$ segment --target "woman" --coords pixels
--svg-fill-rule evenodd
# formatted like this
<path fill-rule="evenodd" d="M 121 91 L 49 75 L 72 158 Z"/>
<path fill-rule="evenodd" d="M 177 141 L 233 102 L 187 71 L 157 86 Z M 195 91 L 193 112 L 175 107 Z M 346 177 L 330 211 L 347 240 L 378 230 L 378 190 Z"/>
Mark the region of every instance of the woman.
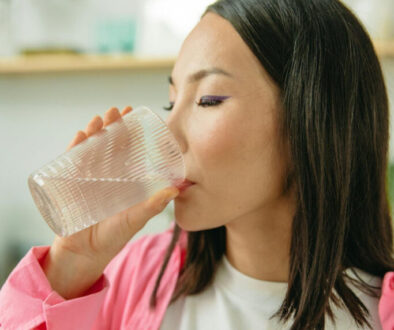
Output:
<path fill-rule="evenodd" d="M 388 108 L 386 91 L 379 63 L 369 38 L 357 20 L 340 2 L 333 0 L 222 0 L 210 6 L 200 21 L 184 42 L 170 78 L 170 114 L 167 123 L 180 145 L 185 158 L 188 180 L 195 183 L 184 191 L 171 187 L 148 200 L 92 227 L 66 238 L 55 237 L 52 247 L 33 247 L 11 274 L 0 294 L 0 322 L 6 328 L 73 329 L 297 329 L 392 328 L 394 297 L 394 270 L 392 230 L 385 183 L 388 137 Z M 145 237 L 129 245 L 127 241 L 175 196 L 175 226 L 165 233 Z M 111 108 L 102 118 L 94 117 L 84 132 L 79 131 L 70 148 L 122 116 L 116 108 Z"/>

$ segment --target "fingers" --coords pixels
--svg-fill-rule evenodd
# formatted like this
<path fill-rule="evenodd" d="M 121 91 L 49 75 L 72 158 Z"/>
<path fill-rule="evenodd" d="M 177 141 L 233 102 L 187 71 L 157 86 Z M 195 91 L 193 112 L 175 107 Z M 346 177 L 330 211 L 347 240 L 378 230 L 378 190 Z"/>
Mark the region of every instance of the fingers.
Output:
<path fill-rule="evenodd" d="M 99 116 L 95 116 L 88 124 L 85 129 L 85 132 L 88 137 L 92 135 L 98 131 L 103 127 L 103 121 L 101 117 Z"/>
<path fill-rule="evenodd" d="M 106 112 L 104 116 L 104 127 L 108 126 L 109 125 L 113 122 L 121 118 L 121 114 L 119 112 L 118 108 L 114 107 L 113 107 L 106 111 Z"/>
<path fill-rule="evenodd" d="M 146 203 L 146 209 L 151 211 L 154 215 L 161 212 L 167 205 L 169 202 L 178 196 L 180 192 L 178 188 L 174 186 L 173 186 L 166 188 L 158 192 L 149 199 Z"/>
<path fill-rule="evenodd" d="M 123 116 L 132 111 L 132 107 L 130 106 L 128 106 L 124 108 L 122 112 L 122 116 Z"/>
<path fill-rule="evenodd" d="M 108 125 L 117 120 L 122 116 L 123 116 L 132 111 L 132 107 L 130 106 L 126 106 L 122 111 L 122 113 L 119 112 L 118 108 L 114 107 L 111 108 L 105 113 L 104 118 L 104 127 L 108 126 Z"/>
<path fill-rule="evenodd" d="M 158 192 L 153 196 L 147 200 L 140 203 L 126 210 L 125 211 L 125 218 L 121 219 L 124 232 L 127 236 L 130 240 L 130 234 L 134 235 L 137 231 L 144 227 L 144 226 L 150 219 L 158 214 L 163 211 L 170 201 L 174 199 L 178 196 L 180 192 L 178 188 L 171 186 L 173 187 L 168 187 Z"/>
<path fill-rule="evenodd" d="M 93 134 L 102 128 L 103 124 L 103 122 L 100 116 L 95 116 L 88 124 L 85 129 L 85 131 L 78 131 L 74 138 L 68 146 L 66 150 L 70 150 L 71 148 L 85 140 L 85 139 Z"/>
<path fill-rule="evenodd" d="M 69 150 L 76 145 L 80 143 L 87 138 L 87 137 L 86 133 L 82 131 L 78 131 L 74 138 L 68 146 L 66 150 L 68 151 Z"/>
<path fill-rule="evenodd" d="M 67 151 L 71 149 L 74 146 L 80 143 L 88 137 L 92 135 L 103 128 L 109 125 L 123 116 L 132 111 L 132 106 L 127 106 L 122 110 L 121 114 L 118 109 L 119 108 L 113 107 L 106 111 L 105 116 L 104 114 L 104 119 L 97 115 L 89 122 L 84 131 L 78 131 L 74 138 L 71 142 L 67 148 Z"/>

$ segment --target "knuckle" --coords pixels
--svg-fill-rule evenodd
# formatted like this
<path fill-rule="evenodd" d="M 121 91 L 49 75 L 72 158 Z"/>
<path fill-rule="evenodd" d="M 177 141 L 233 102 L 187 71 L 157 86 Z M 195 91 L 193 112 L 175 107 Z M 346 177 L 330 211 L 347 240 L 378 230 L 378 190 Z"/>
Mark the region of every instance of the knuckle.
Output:
<path fill-rule="evenodd" d="M 123 223 L 123 227 L 122 229 L 123 233 L 133 233 L 137 232 L 143 227 L 143 223 L 145 223 L 146 222 L 141 219 L 138 219 L 135 217 L 126 216 L 123 220 L 122 223 Z"/>

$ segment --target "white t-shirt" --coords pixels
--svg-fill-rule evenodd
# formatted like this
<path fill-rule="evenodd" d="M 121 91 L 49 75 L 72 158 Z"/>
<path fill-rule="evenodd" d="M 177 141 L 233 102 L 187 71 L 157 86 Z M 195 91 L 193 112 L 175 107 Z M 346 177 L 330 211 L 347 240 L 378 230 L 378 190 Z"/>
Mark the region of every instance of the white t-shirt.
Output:
<path fill-rule="evenodd" d="M 267 330 L 290 329 L 291 321 L 286 324 L 280 323 L 278 318 L 270 318 L 279 308 L 285 297 L 287 287 L 287 283 L 264 281 L 258 280 L 245 275 L 234 268 L 224 256 L 218 268 L 213 284 L 199 294 L 180 298 L 168 307 L 161 326 L 160 330 L 233 330 L 256 329 Z M 373 298 L 359 290 L 354 286 L 348 284 L 353 291 L 365 305 L 368 309 L 371 315 L 369 320 L 373 329 L 377 330 L 381 329 L 378 313 L 378 298 Z M 336 318 L 335 327 L 326 316 L 326 329 L 358 329 L 349 312 L 345 309 L 339 309 L 333 306 L 333 311 Z M 365 281 L 376 286 L 381 286 L 381 280 L 360 270 L 356 270 L 359 276 Z M 350 271 L 349 276 L 355 277 Z"/>

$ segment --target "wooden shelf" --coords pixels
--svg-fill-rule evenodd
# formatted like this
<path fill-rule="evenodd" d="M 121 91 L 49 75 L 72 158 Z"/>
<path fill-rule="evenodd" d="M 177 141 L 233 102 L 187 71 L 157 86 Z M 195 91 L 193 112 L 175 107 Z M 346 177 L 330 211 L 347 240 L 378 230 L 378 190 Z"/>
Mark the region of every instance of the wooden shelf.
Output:
<path fill-rule="evenodd" d="M 7 58 L 0 58 L 0 74 L 10 74 L 43 73 L 55 72 L 98 71 L 123 70 L 156 69 L 169 69 L 175 64 L 175 58 L 142 58 L 126 55 L 119 56 L 99 55 L 29 55 L 25 56 L 18 56 Z"/>
<path fill-rule="evenodd" d="M 20 74 L 39 73 L 62 72 L 80 72 L 121 70 L 136 70 L 171 69 L 175 62 L 175 58 L 139 58 L 134 56 L 126 55 L 113 56 L 107 55 L 28 55 L 26 56 L 18 56 L 7 58 L 0 58 L 0 74 Z M 380 58 L 394 58 L 394 40 L 383 41 L 381 40 L 374 40 L 375 48 Z"/>

